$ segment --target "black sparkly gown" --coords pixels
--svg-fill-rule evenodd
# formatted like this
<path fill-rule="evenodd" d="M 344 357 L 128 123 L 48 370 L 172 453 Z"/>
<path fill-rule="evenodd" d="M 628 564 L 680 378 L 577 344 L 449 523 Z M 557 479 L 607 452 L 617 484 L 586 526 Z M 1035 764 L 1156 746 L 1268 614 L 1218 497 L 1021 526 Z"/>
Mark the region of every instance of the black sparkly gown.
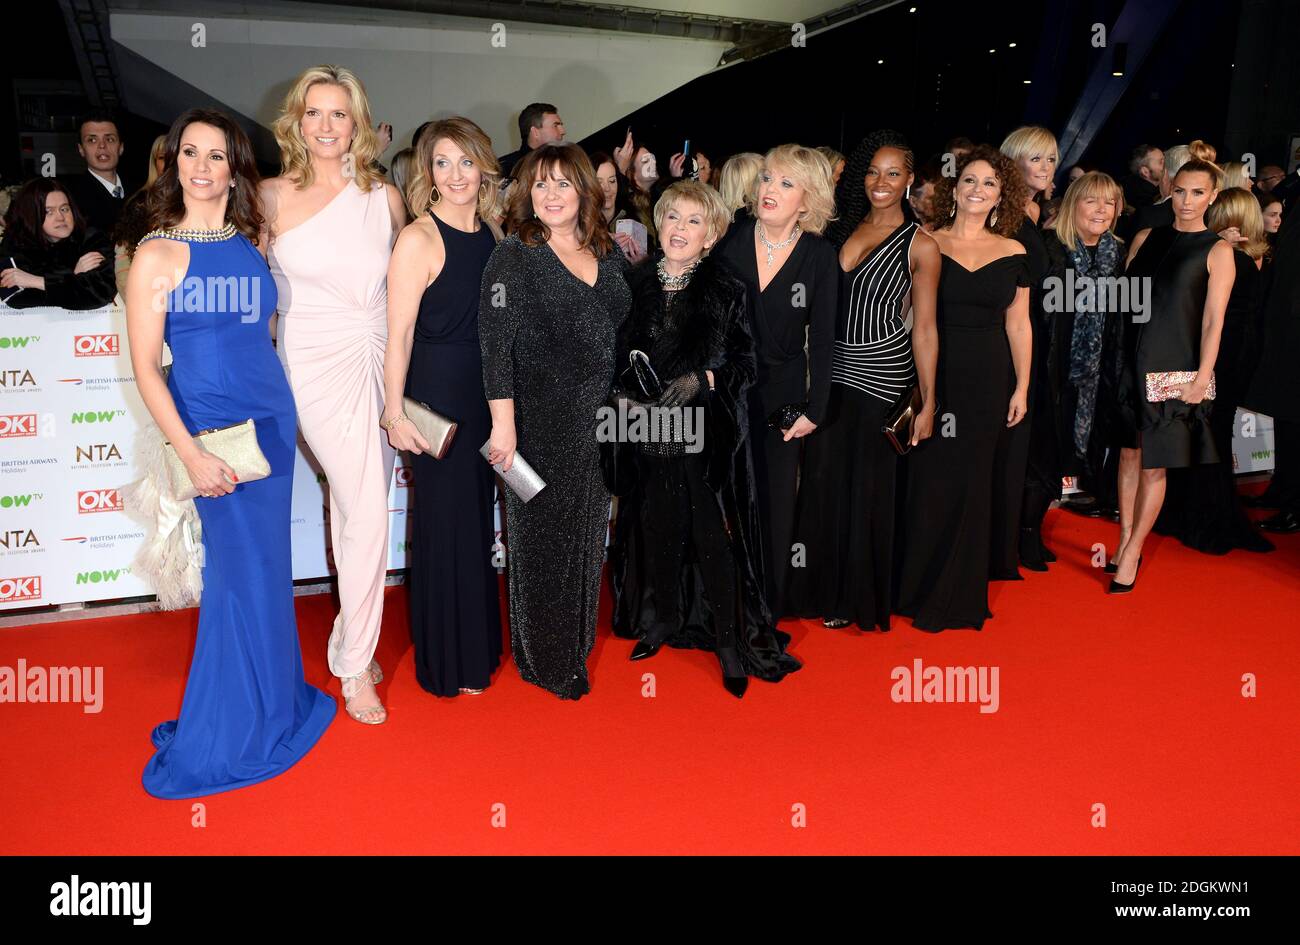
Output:
<path fill-rule="evenodd" d="M 898 455 L 882 432 L 886 415 L 915 382 L 911 337 L 905 323 L 912 284 L 909 253 L 919 226 L 907 220 L 843 276 L 826 423 L 807 443 L 793 540 L 805 550 L 804 567 L 791 567 L 788 592 L 789 612 L 799 616 L 849 620 L 863 630 L 889 630 L 893 583 Z"/>
<path fill-rule="evenodd" d="M 586 661 L 594 644 L 605 537 L 608 529 L 610 497 L 602 478 L 596 436 L 599 408 L 605 403 L 613 382 L 615 333 L 630 308 L 630 292 L 623 275 L 626 259 L 616 248 L 600 259 L 594 288 L 574 276 L 547 245 L 527 246 L 514 234 L 498 244 L 483 274 L 479 314 L 485 396 L 490 400 L 513 399 L 518 451 L 546 482 L 546 487 L 526 505 L 505 487 L 510 632 L 513 655 L 523 679 L 565 698 L 577 699 L 589 691 Z"/>
<path fill-rule="evenodd" d="M 1181 232 L 1170 226 L 1152 229 L 1125 272 L 1127 276 L 1152 279 L 1147 322 L 1126 322 L 1123 369 L 1117 393 L 1116 428 L 1119 446 L 1134 448 L 1141 445 L 1143 468 L 1175 468 L 1220 461 L 1210 427 L 1211 399 L 1192 405 L 1176 399 L 1152 404 L 1145 399 L 1145 374 L 1199 369 L 1201 327 L 1208 286 L 1207 257 L 1220 238 L 1208 229 L 1197 232 Z"/>
<path fill-rule="evenodd" d="M 423 291 L 417 318 L 405 393 L 460 424 L 450 447 L 441 461 L 424 454 L 411 456 L 414 474 L 413 543 L 409 578 L 410 622 L 417 680 L 425 690 L 441 696 L 457 696 L 461 688 L 486 689 L 503 650 L 497 573 L 491 561 L 494 532 L 494 474 L 477 450 L 490 434 L 491 420 L 483 390 L 478 315 L 481 275 L 496 243 L 487 225 L 472 233 L 462 232 L 431 215 L 439 227 L 447 259 L 437 278 Z"/>
<path fill-rule="evenodd" d="M 1019 287 L 1031 284 L 1025 255 L 1007 255 L 970 272 L 946 254 L 942 256 L 937 302 L 939 342 L 936 388 L 939 411 L 933 436 L 909 453 L 897 612 L 912 618 L 913 626 L 928 631 L 965 627 L 981 628 L 989 613 L 987 595 L 990 572 L 991 496 L 995 488 L 994 467 L 1000 433 L 1005 427 L 1010 394 L 1016 383 L 1004 319 Z"/>

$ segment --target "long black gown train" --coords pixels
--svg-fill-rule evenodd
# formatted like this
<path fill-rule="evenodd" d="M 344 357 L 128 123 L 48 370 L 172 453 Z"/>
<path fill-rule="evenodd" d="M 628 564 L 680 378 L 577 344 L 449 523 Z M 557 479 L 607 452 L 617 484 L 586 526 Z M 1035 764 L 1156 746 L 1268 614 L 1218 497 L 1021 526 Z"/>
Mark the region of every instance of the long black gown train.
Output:
<path fill-rule="evenodd" d="M 415 481 L 413 543 L 409 578 L 411 631 L 417 680 L 424 689 L 437 695 L 456 696 L 461 689 L 485 689 L 503 654 L 498 582 L 492 560 L 495 478 L 477 450 L 490 435 L 491 421 L 483 389 L 478 317 L 480 278 L 496 242 L 487 225 L 470 234 L 447 225 L 430 212 L 441 234 L 447 257 L 442 270 L 421 296 L 405 393 L 459 423 L 457 434 L 441 461 L 423 453 L 412 457 Z"/>
<path fill-rule="evenodd" d="M 546 487 L 526 504 L 506 487 L 506 540 L 512 652 L 522 678 L 563 698 L 576 699 L 590 691 L 586 662 L 594 644 L 611 497 L 601 475 L 597 439 L 598 411 L 607 398 L 613 382 L 615 335 L 630 306 L 630 292 L 624 277 L 625 257 L 615 248 L 600 258 L 594 287 L 574 276 L 548 245 L 529 246 L 514 234 L 499 242 L 483 274 L 479 313 L 485 393 L 489 400 L 514 399 L 517 450 L 545 481 Z"/>
<path fill-rule="evenodd" d="M 1009 397 L 1016 383 L 1005 327 L 1006 310 L 1014 300 L 1017 288 L 1031 284 L 1024 254 L 1001 257 L 971 272 L 945 254 L 942 258 L 937 303 L 939 346 L 936 386 L 939 411 L 933 436 L 909 454 L 903 547 L 896 612 L 911 617 L 915 628 L 931 631 L 963 627 L 980 629 L 989 612 L 991 497 L 996 486 L 993 473 L 1000 432 L 1005 428 Z"/>

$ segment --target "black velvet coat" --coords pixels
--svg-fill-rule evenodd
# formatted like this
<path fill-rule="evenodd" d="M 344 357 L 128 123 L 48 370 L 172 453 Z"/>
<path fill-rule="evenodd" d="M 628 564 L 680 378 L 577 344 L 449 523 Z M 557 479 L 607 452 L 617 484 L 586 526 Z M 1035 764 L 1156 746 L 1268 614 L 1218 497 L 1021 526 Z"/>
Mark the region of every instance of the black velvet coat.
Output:
<path fill-rule="evenodd" d="M 763 590 L 763 559 L 749 443 L 746 392 L 755 379 L 756 362 L 744 282 L 725 262 L 705 256 L 674 304 L 674 326 L 664 330 L 665 304 L 653 257 L 627 273 L 633 296 L 632 310 L 619 331 L 616 347 L 616 365 L 626 365 L 630 349 L 648 352 L 654 370 L 663 382 L 697 371 L 712 370 L 715 387 L 700 400 L 705 409 L 703 444 L 706 483 L 716 499 L 737 568 L 736 634 L 738 652 L 749 674 L 775 681 L 801 665 L 784 651 L 790 636 L 776 629 Z M 643 609 L 647 597 L 645 556 L 655 552 L 643 540 L 641 521 L 657 512 L 646 506 L 640 485 L 620 499 L 610 557 L 614 604 L 613 630 L 619 637 L 639 638 L 649 629 Z M 688 560 L 679 587 L 683 625 L 667 638 L 670 646 L 714 650 L 715 634 L 698 567 Z M 643 482 L 648 470 L 643 467 L 638 478 Z"/>

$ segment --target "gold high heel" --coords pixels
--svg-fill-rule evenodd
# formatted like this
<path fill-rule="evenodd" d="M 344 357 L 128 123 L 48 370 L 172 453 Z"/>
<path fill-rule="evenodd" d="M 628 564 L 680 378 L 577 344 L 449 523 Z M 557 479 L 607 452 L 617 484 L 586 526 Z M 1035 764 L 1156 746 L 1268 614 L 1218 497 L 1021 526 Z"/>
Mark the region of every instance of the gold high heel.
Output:
<path fill-rule="evenodd" d="M 342 678 L 342 690 L 345 700 L 345 709 L 350 717 L 363 724 L 376 725 L 384 723 L 387 719 L 387 710 L 381 703 L 370 706 L 364 706 L 354 709 L 352 705 L 352 700 L 364 692 L 366 683 L 370 683 L 370 688 L 374 692 L 374 682 L 369 668 L 354 676 Z M 366 718 L 365 715 L 378 712 L 380 718 Z"/>

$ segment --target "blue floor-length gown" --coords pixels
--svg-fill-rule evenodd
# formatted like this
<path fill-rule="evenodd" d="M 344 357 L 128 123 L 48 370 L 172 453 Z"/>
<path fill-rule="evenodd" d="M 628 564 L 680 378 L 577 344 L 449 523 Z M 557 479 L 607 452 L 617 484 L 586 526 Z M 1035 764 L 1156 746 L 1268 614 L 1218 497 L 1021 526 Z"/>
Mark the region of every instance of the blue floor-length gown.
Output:
<path fill-rule="evenodd" d="M 201 523 L 205 565 L 196 645 L 179 717 L 156 727 L 151 736 L 157 751 L 145 767 L 142 784 L 152 796 L 175 799 L 202 796 L 251 785 L 283 773 L 308 752 L 331 722 L 337 708 L 333 698 L 305 681 L 293 602 L 290 538 L 291 493 L 297 426 L 291 391 L 269 336 L 267 320 L 276 308 L 276 288 L 263 257 L 242 234 L 221 241 L 188 241 L 191 258 L 184 282 L 169 296 L 165 336 L 174 357 L 167 383 L 183 422 L 191 433 L 254 419 L 259 443 L 273 470 L 268 479 L 239 484 L 229 496 L 195 499 Z"/>

